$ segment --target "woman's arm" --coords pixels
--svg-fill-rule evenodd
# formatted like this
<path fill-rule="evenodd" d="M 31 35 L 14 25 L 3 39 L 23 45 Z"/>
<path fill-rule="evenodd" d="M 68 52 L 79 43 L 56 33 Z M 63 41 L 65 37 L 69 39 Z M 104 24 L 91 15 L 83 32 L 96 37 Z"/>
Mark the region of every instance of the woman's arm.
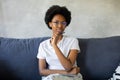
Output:
<path fill-rule="evenodd" d="M 80 72 L 80 69 L 78 67 L 74 67 L 70 70 L 72 71 L 67 72 L 66 70 L 51 70 L 46 68 L 46 63 L 45 59 L 39 59 L 39 69 L 40 75 L 48 76 L 47 75 L 58 73 L 61 74 L 76 74 Z"/>
<path fill-rule="evenodd" d="M 69 56 L 67 57 L 66 58 L 58 47 L 57 44 L 59 42 L 58 39 L 59 41 L 59 36 L 58 35 L 54 35 L 51 40 L 51 44 L 54 49 L 57 56 L 61 63 L 65 69 L 66 71 L 70 71 L 73 67 L 74 63 L 75 65 L 76 58 L 78 54 L 78 50 L 74 49 L 70 50 L 69 52 Z"/>
<path fill-rule="evenodd" d="M 69 55 L 68 57 L 65 57 L 61 51 L 58 47 L 59 46 L 53 46 L 54 50 L 55 50 L 56 54 L 58 57 L 61 63 L 62 64 L 66 71 L 70 71 L 73 67 L 75 63 L 77 55 L 78 55 L 78 50 L 70 50 Z"/>
<path fill-rule="evenodd" d="M 47 69 L 46 63 L 45 59 L 39 59 L 39 70 L 40 74 L 46 76 L 50 74 L 60 73 L 61 74 L 66 74 L 68 73 L 64 70 L 53 70 Z"/>

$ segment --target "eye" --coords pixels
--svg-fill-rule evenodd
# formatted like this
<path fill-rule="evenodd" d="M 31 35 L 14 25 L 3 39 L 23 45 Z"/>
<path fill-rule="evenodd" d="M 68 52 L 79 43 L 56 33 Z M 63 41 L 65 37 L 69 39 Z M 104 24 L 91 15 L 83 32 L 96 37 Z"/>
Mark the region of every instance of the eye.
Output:
<path fill-rule="evenodd" d="M 58 22 L 52 22 L 57 25 L 60 23 Z"/>
<path fill-rule="evenodd" d="M 67 24 L 67 22 L 62 22 L 62 25 L 66 26 Z"/>

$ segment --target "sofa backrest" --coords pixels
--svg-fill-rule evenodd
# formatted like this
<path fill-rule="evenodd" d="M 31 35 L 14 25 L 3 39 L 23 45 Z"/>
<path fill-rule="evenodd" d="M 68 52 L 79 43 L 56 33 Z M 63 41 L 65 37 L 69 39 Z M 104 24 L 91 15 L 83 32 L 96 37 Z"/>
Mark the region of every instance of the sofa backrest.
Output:
<path fill-rule="evenodd" d="M 44 38 L 39 38 L 25 39 L 21 39 L 5 38 L 0 38 L 0 80 L 41 80 L 41 76 L 39 75 L 38 66 L 38 62 L 37 57 L 36 59 L 38 49 L 39 43 L 48 38 L 49 37 L 42 37 Z"/>
<path fill-rule="evenodd" d="M 50 37 L 44 37 L 28 39 L 20 39 L 6 38 L 2 38 L 1 36 L 0 41 L 0 80 L 37 80 L 41 80 L 41 76 L 39 75 L 38 66 L 38 61 L 36 57 L 37 56 L 38 48 L 38 47 L 40 43 L 41 42 L 49 38 Z M 106 80 L 111 77 L 114 71 L 118 65 L 120 61 L 120 36 L 114 36 L 116 37 L 100 38 L 90 38 L 88 39 L 78 38 L 81 51 L 78 56 L 77 59 L 77 64 L 80 68 L 81 69 L 81 73 L 83 76 L 84 80 Z"/>
<path fill-rule="evenodd" d="M 113 36 L 115 37 L 99 38 L 95 38 L 83 39 L 79 38 L 79 43 L 81 50 L 80 54 L 78 56 L 77 61 L 79 68 L 80 66 L 81 72 L 85 80 L 108 80 L 108 78 L 112 77 L 112 75 L 114 72 L 116 68 L 120 62 L 120 36 Z"/>

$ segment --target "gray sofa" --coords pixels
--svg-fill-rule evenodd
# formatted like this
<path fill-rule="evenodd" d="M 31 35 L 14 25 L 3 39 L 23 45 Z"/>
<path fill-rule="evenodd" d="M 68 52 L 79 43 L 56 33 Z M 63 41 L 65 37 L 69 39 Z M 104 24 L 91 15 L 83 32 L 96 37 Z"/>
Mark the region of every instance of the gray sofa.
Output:
<path fill-rule="evenodd" d="M 0 80 L 41 80 L 41 76 L 39 75 L 38 66 L 38 61 L 36 57 L 38 49 L 39 43 L 49 38 L 50 37 L 42 37 L 36 38 L 22 39 L 8 38 L 0 37 Z M 113 37 L 99 38 L 87 38 L 89 39 L 83 38 L 78 38 L 81 51 L 77 58 L 77 65 L 80 66 L 81 72 L 81 73 L 83 76 L 84 80 L 106 80 L 111 77 L 115 69 L 118 65 L 120 61 L 120 36 L 111 36 Z"/>

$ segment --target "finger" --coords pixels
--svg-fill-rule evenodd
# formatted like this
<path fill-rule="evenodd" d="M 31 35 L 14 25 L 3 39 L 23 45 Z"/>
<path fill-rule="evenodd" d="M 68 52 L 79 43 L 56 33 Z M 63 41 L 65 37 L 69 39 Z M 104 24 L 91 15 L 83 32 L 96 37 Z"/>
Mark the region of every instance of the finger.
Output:
<path fill-rule="evenodd" d="M 53 39 L 53 37 L 51 37 L 50 41 L 54 40 Z"/>
<path fill-rule="evenodd" d="M 78 66 L 78 72 L 80 72 L 80 68 Z"/>
<path fill-rule="evenodd" d="M 58 35 L 54 33 L 54 36 L 56 36 Z"/>

